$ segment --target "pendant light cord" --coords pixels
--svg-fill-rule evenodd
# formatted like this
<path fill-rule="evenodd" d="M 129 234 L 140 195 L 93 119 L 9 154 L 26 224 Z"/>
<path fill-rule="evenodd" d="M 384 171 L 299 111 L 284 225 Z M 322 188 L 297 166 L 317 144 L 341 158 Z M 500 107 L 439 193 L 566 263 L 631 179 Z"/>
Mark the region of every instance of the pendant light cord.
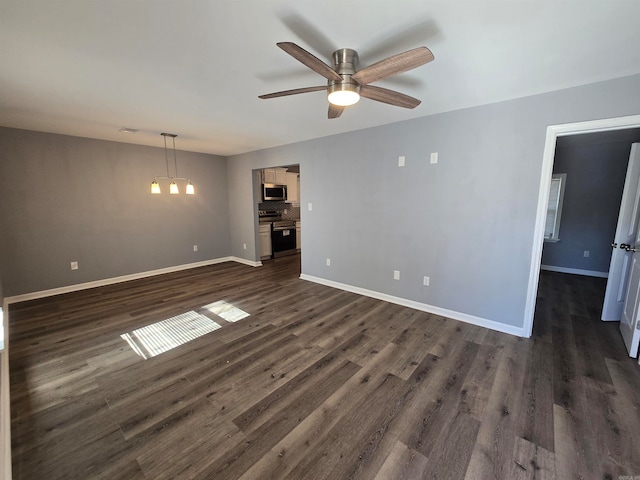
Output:
<path fill-rule="evenodd" d="M 177 167 L 176 151 L 175 146 L 175 137 L 176 136 L 172 137 L 173 141 L 174 160 L 175 173 L 175 177 L 179 177 Z"/>
<path fill-rule="evenodd" d="M 166 167 L 167 173 L 167 177 L 170 178 L 169 174 L 168 159 L 167 149 L 166 142 L 166 135 L 163 135 L 164 140 L 165 154 Z"/>

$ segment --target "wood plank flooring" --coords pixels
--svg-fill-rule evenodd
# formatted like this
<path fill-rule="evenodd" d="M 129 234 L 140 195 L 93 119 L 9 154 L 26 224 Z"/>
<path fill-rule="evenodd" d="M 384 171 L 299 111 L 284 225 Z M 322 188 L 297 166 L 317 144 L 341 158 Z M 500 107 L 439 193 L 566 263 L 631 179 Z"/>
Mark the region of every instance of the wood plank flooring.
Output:
<path fill-rule="evenodd" d="M 605 282 L 601 279 L 542 272 L 532 339 L 523 339 L 300 280 L 299 257 L 283 257 L 256 268 L 229 262 L 10 306 L 10 353 L 13 479 L 213 479 L 217 480 L 314 479 L 465 479 L 618 479 L 640 474 L 640 368 L 626 356 L 617 324 L 598 321 Z M 192 310 L 212 318 L 224 326 L 211 333 L 146 361 L 134 353 L 119 334 Z M 223 299 L 251 315 L 235 323 L 226 322 L 201 307 Z"/>

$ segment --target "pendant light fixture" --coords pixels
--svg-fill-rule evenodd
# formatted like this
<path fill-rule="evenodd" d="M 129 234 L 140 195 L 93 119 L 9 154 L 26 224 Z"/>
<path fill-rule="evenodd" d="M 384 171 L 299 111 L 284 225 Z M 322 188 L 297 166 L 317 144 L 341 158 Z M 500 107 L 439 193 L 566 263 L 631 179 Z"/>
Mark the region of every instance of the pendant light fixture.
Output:
<path fill-rule="evenodd" d="M 165 159 L 166 167 L 166 176 L 155 176 L 151 186 L 151 194 L 161 194 L 161 189 L 157 179 L 166 179 L 170 180 L 169 188 L 169 192 L 171 195 L 175 195 L 179 194 L 179 188 L 176 181 L 178 180 L 187 182 L 185 191 L 187 195 L 195 195 L 195 189 L 189 178 L 179 177 L 178 173 L 176 152 L 175 145 L 175 139 L 178 134 L 164 133 L 160 133 L 164 138 Z M 166 137 L 171 137 L 173 142 L 174 170 L 175 175 L 171 176 L 169 173 L 169 164 Z"/>

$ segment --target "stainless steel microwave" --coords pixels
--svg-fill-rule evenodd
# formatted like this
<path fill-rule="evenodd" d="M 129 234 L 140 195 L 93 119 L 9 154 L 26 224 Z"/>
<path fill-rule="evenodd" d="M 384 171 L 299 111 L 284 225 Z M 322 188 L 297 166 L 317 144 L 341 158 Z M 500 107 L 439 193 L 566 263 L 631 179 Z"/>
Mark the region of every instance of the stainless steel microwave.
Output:
<path fill-rule="evenodd" d="M 287 189 L 286 185 L 271 184 L 265 183 L 263 186 L 263 201 L 286 201 L 287 197 Z"/>

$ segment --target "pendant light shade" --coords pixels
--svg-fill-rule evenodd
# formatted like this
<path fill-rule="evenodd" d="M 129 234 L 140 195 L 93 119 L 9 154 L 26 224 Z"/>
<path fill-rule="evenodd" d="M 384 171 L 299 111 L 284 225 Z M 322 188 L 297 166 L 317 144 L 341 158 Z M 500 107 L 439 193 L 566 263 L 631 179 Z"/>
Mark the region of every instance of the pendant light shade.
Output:
<path fill-rule="evenodd" d="M 184 177 L 179 177 L 178 174 L 177 161 L 175 145 L 175 140 L 176 134 L 166 133 L 160 133 L 164 138 L 166 172 L 166 176 L 156 176 L 151 185 L 151 194 L 160 194 L 161 192 L 160 186 L 157 179 L 166 179 L 170 180 L 169 189 L 169 193 L 172 195 L 179 195 L 179 189 L 177 181 L 187 181 L 186 190 L 186 195 L 195 195 L 195 189 L 190 180 Z M 174 167 L 174 171 L 175 175 L 171 176 L 169 172 L 169 166 L 168 153 L 166 141 L 166 137 L 171 137 L 173 141 Z"/>

